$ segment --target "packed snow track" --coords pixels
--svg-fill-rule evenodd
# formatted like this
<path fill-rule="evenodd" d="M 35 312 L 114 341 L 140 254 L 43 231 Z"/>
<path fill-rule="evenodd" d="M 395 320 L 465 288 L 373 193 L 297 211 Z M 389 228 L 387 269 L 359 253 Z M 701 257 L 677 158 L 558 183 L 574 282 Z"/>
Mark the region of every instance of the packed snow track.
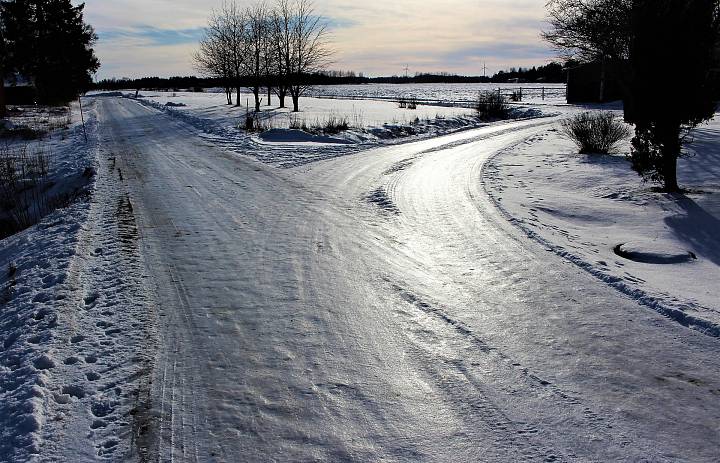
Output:
<path fill-rule="evenodd" d="M 145 420 L 133 457 L 145 461 L 203 462 L 208 461 L 468 461 L 714 461 L 720 452 L 720 341 L 686 328 L 638 304 L 525 237 L 503 218 L 482 188 L 482 168 L 489 158 L 528 139 L 554 121 L 538 120 L 503 123 L 430 140 L 382 148 L 283 170 L 217 148 L 187 125 L 129 99 L 99 98 L 101 139 L 128 184 L 143 254 L 158 299 L 159 347 L 154 368 L 151 401 L 137 420 Z"/>

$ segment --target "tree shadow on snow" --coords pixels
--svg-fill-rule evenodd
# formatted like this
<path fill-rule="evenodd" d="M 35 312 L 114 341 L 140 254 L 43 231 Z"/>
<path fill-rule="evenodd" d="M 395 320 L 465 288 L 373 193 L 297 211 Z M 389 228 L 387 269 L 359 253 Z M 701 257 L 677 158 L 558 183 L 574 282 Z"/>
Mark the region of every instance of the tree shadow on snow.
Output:
<path fill-rule="evenodd" d="M 693 132 L 691 142 L 687 147 L 687 151 L 691 156 L 680 161 L 679 166 L 679 175 L 681 183 L 686 183 L 690 185 L 696 184 L 704 181 L 717 182 L 720 177 L 720 132 L 709 128 L 700 128 Z"/>
<path fill-rule="evenodd" d="M 671 196 L 674 201 L 685 213 L 666 218 L 665 223 L 675 234 L 677 238 L 693 248 L 697 254 L 711 261 L 716 265 L 720 265 L 720 220 L 699 205 L 693 199 L 681 194 Z"/>

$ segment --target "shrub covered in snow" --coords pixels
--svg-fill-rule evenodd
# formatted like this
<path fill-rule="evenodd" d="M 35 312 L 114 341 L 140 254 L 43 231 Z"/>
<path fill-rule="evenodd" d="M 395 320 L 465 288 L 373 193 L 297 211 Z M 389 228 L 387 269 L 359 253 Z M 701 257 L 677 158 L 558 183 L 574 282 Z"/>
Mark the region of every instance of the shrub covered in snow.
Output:
<path fill-rule="evenodd" d="M 619 143 L 626 139 L 630 136 L 630 130 L 623 122 L 618 120 L 611 112 L 585 112 L 568 119 L 563 122 L 561 132 L 578 146 L 581 154 L 606 154 L 615 149 Z"/>

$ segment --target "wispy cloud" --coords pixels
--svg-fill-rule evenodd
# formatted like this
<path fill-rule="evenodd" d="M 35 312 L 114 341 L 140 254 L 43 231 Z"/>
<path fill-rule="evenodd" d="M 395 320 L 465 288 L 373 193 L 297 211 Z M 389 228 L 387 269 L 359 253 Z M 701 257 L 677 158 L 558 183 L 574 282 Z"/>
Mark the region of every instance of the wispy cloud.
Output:
<path fill-rule="evenodd" d="M 157 45 L 164 46 L 184 44 L 196 44 L 201 39 L 203 32 L 203 28 L 181 29 L 161 29 L 151 26 L 144 25 L 136 27 L 120 29 L 120 28 L 97 31 L 100 42 L 133 39 L 145 40 L 150 45 Z"/>
<path fill-rule="evenodd" d="M 444 71 L 471 74 L 481 73 L 484 62 L 492 72 L 502 68 L 542 64 L 553 56 L 551 49 L 540 40 L 539 33 L 544 26 L 545 0 L 445 0 L 441 2 L 428 0 L 315 0 L 316 12 L 327 18 L 333 49 L 337 50 L 333 67 L 375 74 L 401 73 L 406 64 L 414 72 Z M 96 49 L 103 64 L 99 77 L 122 76 L 193 74 L 191 57 L 212 9 L 220 6 L 224 0 L 94 0 L 86 3 L 86 19 L 97 28 L 100 39 Z M 241 0 L 242 5 L 253 0 Z"/>

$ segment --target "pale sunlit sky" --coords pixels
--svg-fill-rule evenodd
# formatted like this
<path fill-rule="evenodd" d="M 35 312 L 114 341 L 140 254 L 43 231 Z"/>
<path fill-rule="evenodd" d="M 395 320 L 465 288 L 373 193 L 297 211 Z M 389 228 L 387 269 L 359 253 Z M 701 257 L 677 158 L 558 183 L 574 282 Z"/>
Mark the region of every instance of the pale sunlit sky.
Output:
<path fill-rule="evenodd" d="M 407 64 L 411 73 L 443 71 L 467 75 L 483 75 L 483 62 L 487 63 L 488 76 L 502 68 L 546 64 L 555 54 L 538 36 L 544 27 L 545 0 L 453 0 L 439 1 L 405 0 L 315 0 L 316 13 L 326 18 L 331 30 L 332 48 L 336 50 L 332 69 L 352 70 L 370 75 L 402 75 Z M 86 0 L 85 20 L 94 26 L 99 36 L 96 51 L 102 63 L 97 78 L 188 75 L 196 74 L 191 58 L 212 8 L 220 6 L 223 0 Z M 242 5 L 251 3 L 240 1 Z"/>

